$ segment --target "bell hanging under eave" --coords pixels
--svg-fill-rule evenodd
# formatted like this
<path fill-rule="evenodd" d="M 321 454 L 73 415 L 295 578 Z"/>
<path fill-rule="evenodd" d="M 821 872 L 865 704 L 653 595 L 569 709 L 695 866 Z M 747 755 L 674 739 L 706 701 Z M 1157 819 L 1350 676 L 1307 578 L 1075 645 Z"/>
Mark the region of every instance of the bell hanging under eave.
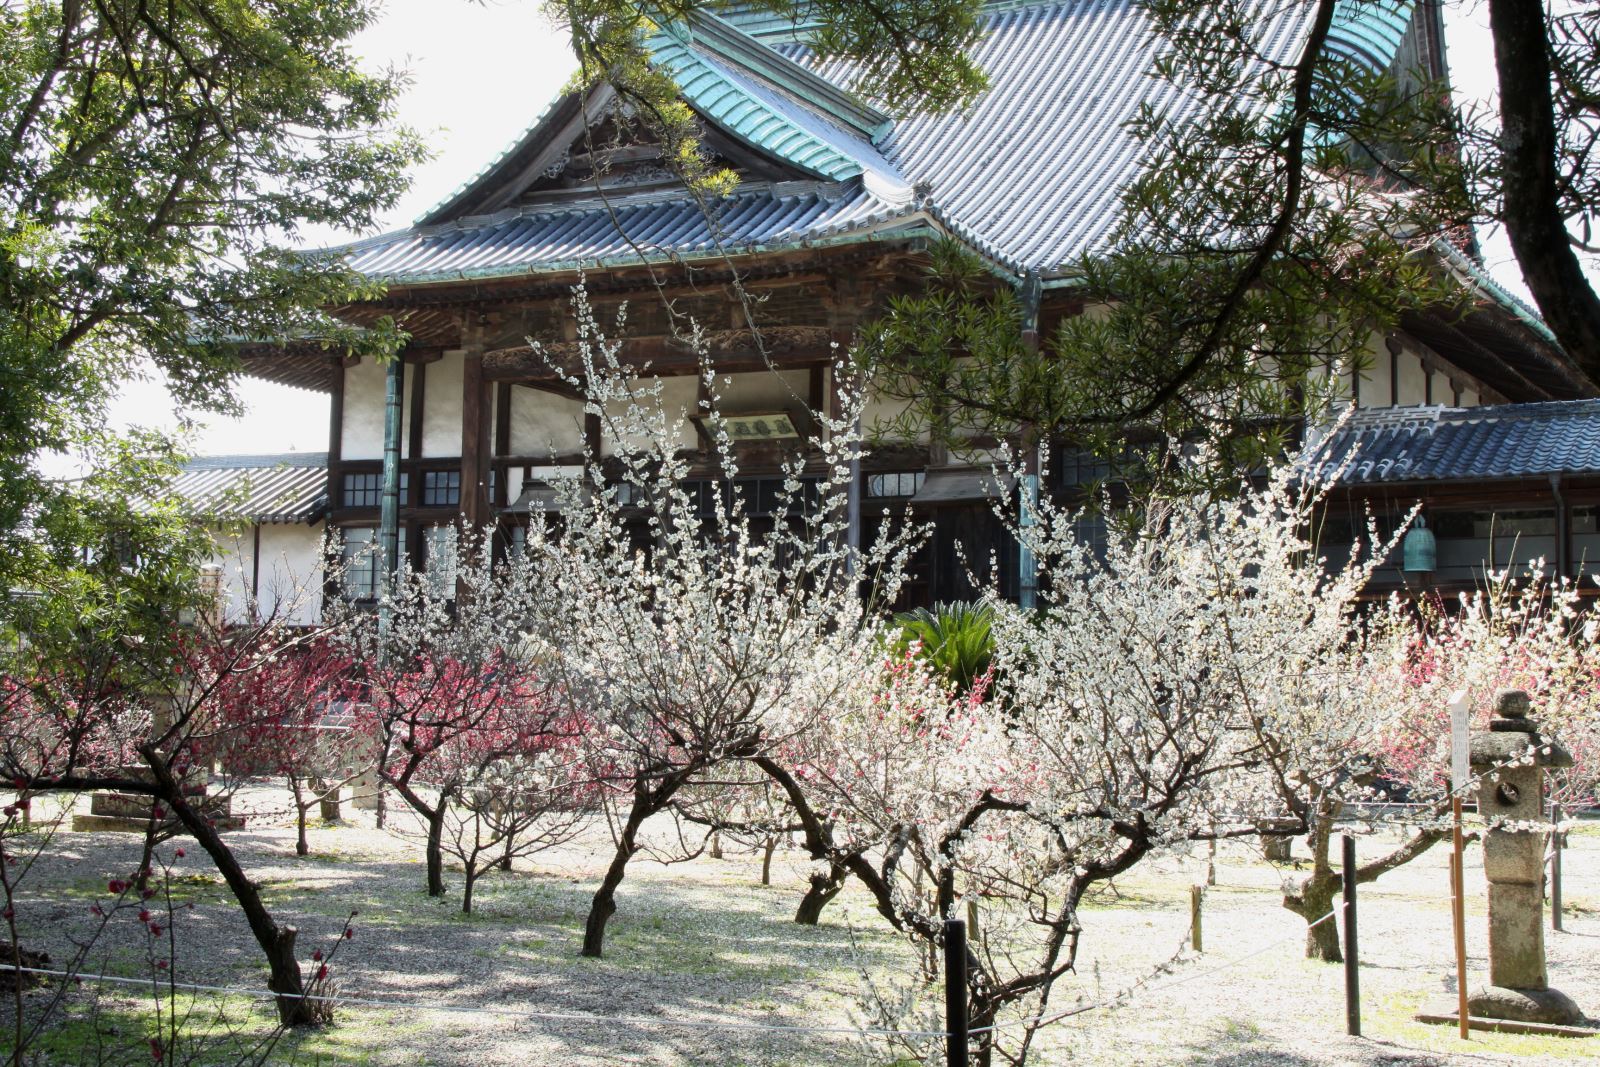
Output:
<path fill-rule="evenodd" d="M 1402 543 L 1403 562 L 1402 569 L 1406 574 L 1421 574 L 1434 572 L 1437 568 L 1437 545 L 1433 532 L 1427 528 L 1425 519 L 1419 515 L 1413 525 L 1404 536 Z"/>

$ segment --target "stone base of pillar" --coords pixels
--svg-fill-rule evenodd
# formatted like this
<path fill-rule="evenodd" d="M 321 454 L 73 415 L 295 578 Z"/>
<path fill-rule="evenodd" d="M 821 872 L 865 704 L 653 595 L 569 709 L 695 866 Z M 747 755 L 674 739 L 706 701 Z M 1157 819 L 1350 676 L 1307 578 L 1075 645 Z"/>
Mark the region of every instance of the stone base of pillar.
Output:
<path fill-rule="evenodd" d="M 1479 986 L 1469 996 L 1469 1011 L 1472 1016 L 1528 1022 L 1567 1025 L 1574 1025 L 1585 1021 L 1584 1013 L 1571 998 L 1555 989 L 1516 989 L 1498 986 Z"/>

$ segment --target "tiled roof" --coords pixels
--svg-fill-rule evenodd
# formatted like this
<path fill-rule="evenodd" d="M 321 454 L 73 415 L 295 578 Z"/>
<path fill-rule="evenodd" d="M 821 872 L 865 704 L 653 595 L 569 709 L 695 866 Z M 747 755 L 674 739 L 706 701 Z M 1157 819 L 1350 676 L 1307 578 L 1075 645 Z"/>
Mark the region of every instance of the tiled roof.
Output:
<path fill-rule="evenodd" d="M 1117 221 L 1120 194 L 1142 166 L 1142 146 L 1126 130 L 1143 105 L 1166 108 L 1177 119 L 1201 113 L 1206 101 L 1150 76 L 1160 45 L 1136 0 L 1011 1 L 987 6 L 985 35 L 973 53 L 991 86 L 971 108 L 961 113 L 913 116 L 885 129 L 881 113 L 847 95 L 852 78 L 848 65 L 817 63 L 804 46 L 804 25 L 732 4 L 722 14 L 650 38 L 655 62 L 677 80 L 687 100 L 711 122 L 748 145 L 834 187 L 805 197 L 745 188 L 723 209 L 724 251 L 793 247 L 873 226 L 909 206 L 913 188 L 926 190 L 927 216 L 1011 272 L 1052 271 L 1103 246 Z M 544 206 L 389 234 L 350 247 L 352 267 L 391 281 L 427 282 L 462 276 L 504 275 L 705 252 L 716 245 L 695 201 L 682 195 L 654 193 L 614 196 L 610 208 Z M 1333 51 L 1376 68 L 1391 62 L 1409 23 L 1415 0 L 1343 0 L 1329 41 Z M 1242 0 L 1264 27 L 1257 48 L 1269 61 L 1291 62 L 1297 54 L 1315 6 L 1307 0 Z M 471 203 L 476 188 L 502 187 L 541 137 L 555 136 L 560 116 L 552 109 L 491 167 L 446 202 L 457 209 Z M 612 207 L 629 235 L 624 239 L 610 220 Z M 441 223 L 444 206 L 427 217 Z"/>
<path fill-rule="evenodd" d="M 818 243 L 887 225 L 915 226 L 913 208 L 882 201 L 857 184 L 795 182 L 746 187 L 717 205 L 711 219 L 697 205 L 672 197 L 626 199 L 609 206 L 593 201 L 508 211 L 495 216 L 375 238 L 349 247 L 349 266 L 369 277 L 412 281 L 495 276 L 538 270 L 576 269 L 665 258 L 707 256 Z"/>
<path fill-rule="evenodd" d="M 246 520 L 261 523 L 290 523 L 315 521 L 326 509 L 328 453 L 296 453 L 201 457 L 187 463 L 171 487 L 170 497 L 178 500 L 185 511 L 206 518 Z"/>
<path fill-rule="evenodd" d="M 990 88 L 965 112 L 915 115 L 899 123 L 879 147 L 912 182 L 927 183 L 938 218 L 976 249 L 1017 272 L 1036 268 L 1047 274 L 1071 260 L 1103 247 L 1119 220 L 1120 195 L 1142 168 L 1144 146 L 1126 129 L 1143 105 L 1167 109 L 1177 122 L 1202 112 L 1207 102 L 1150 76 L 1160 43 L 1136 0 L 1077 0 L 1073 2 L 1019 6 L 993 13 L 972 57 L 988 78 Z M 1260 51 L 1277 62 L 1293 60 L 1312 8 L 1263 0 L 1247 0 L 1266 25 Z M 849 81 L 852 71 L 837 61 L 817 68 L 828 78 Z M 791 45 L 782 50 L 809 62 L 803 46 Z"/>
<path fill-rule="evenodd" d="M 1435 481 L 1540 478 L 1553 474 L 1600 475 L 1600 400 L 1579 400 L 1466 408 L 1424 407 L 1363 410 L 1335 430 L 1317 451 L 1311 471 L 1322 478 L 1345 466 L 1337 484 L 1352 486 Z"/>

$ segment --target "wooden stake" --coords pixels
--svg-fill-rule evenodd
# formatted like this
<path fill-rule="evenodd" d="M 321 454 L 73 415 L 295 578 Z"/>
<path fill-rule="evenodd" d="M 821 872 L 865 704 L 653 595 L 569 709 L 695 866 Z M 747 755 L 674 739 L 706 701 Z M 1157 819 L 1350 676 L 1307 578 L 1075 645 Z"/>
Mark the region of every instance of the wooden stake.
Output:
<path fill-rule="evenodd" d="M 1346 833 L 1342 838 L 1342 895 L 1344 914 L 1344 969 L 1346 992 L 1347 1034 L 1360 1037 L 1361 1029 L 1359 978 L 1359 951 L 1357 927 L 1357 870 L 1355 839 Z"/>
<path fill-rule="evenodd" d="M 1453 918 L 1453 925 L 1457 970 L 1459 1035 L 1462 1040 L 1470 1040 L 1470 1025 L 1468 1001 L 1464 903 L 1464 883 L 1462 815 L 1462 800 L 1457 792 L 1452 798 L 1452 855 L 1451 859 Z"/>
<path fill-rule="evenodd" d="M 967 993 L 967 942 L 965 925 L 961 919 L 945 920 L 944 929 L 944 976 L 945 980 L 947 1067 L 968 1067 L 969 1020 Z"/>
<path fill-rule="evenodd" d="M 1564 812 L 1560 805 L 1554 803 L 1551 808 L 1551 817 L 1552 821 L 1550 875 L 1551 921 L 1552 930 L 1563 931 L 1562 870 L 1562 855 L 1563 845 L 1560 825 Z"/>
<path fill-rule="evenodd" d="M 1191 942 L 1193 949 L 1196 953 L 1203 953 L 1202 906 L 1204 887 L 1200 885 L 1192 885 L 1191 890 Z"/>

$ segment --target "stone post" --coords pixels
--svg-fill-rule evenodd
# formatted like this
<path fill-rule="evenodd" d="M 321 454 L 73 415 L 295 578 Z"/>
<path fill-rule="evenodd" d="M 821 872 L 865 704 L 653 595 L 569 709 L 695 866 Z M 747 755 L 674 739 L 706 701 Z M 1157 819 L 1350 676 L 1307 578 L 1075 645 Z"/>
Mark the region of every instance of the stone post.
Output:
<path fill-rule="evenodd" d="M 1521 690 L 1501 690 L 1495 696 L 1495 715 L 1487 732 L 1474 734 L 1471 741 L 1471 765 L 1478 782 L 1479 812 L 1488 825 L 1484 843 L 1484 868 L 1488 883 L 1490 984 L 1474 991 L 1468 1002 L 1473 1015 L 1530 1022 L 1570 1024 L 1583 1020 L 1582 1012 L 1570 998 L 1548 985 L 1543 934 L 1543 850 L 1542 797 L 1546 768 L 1572 766 L 1572 756 L 1556 742 L 1542 736 L 1529 714 L 1529 696 Z"/>

